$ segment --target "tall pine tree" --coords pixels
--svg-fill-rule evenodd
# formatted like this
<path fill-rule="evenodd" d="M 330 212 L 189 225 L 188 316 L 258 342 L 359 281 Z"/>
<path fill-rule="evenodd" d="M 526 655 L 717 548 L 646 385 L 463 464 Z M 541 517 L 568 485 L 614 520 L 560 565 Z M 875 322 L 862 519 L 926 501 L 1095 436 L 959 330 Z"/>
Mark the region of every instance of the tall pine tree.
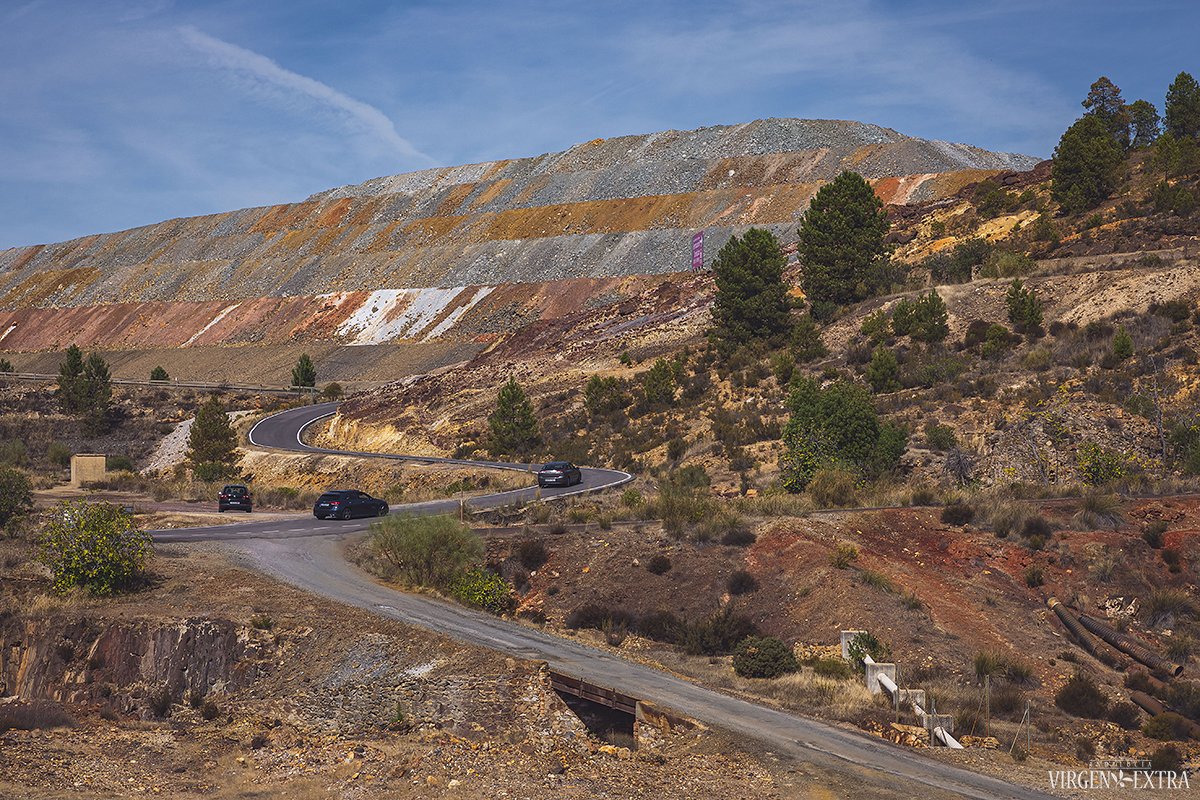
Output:
<path fill-rule="evenodd" d="M 1188 137 L 1200 137 L 1200 85 L 1193 76 L 1186 72 L 1180 72 L 1169 87 L 1166 97 L 1164 111 L 1164 122 L 1166 130 L 1177 138 Z"/>
<path fill-rule="evenodd" d="M 504 455 L 523 456 L 530 455 L 540 442 L 538 423 L 531 403 L 522 388 L 512 376 L 500 390 L 495 411 L 488 418 L 490 433 L 488 448 L 493 455 Z"/>
<path fill-rule="evenodd" d="M 874 290 L 872 275 L 889 253 L 884 239 L 890 226 L 881 200 L 861 175 L 846 171 L 818 191 L 805 215 L 799 230 L 799 253 L 803 268 L 803 287 L 816 317 L 821 320 L 832 316 L 838 306 L 864 299 Z"/>
<path fill-rule="evenodd" d="M 720 250 L 713 266 L 717 291 L 713 303 L 712 314 L 714 326 L 709 336 L 720 349 L 729 350 L 756 340 L 770 341 L 783 338 L 790 329 L 790 305 L 782 275 L 786 261 L 776 237 L 770 231 L 752 227 L 740 238 L 735 235 Z"/>
<path fill-rule="evenodd" d="M 203 480 L 215 480 L 237 476 L 237 464 L 239 457 L 236 434 L 220 399 L 214 394 L 198 410 L 190 428 L 186 458 L 196 475 Z"/>
<path fill-rule="evenodd" d="M 108 364 L 98 353 L 91 353 L 86 360 L 80 386 L 81 407 L 78 412 L 83 418 L 85 431 L 92 435 L 102 434 L 108 431 L 111 424 L 111 378 Z"/>
<path fill-rule="evenodd" d="M 1130 113 L 1121 96 L 1120 89 L 1108 78 L 1102 75 L 1090 88 L 1088 96 L 1082 103 L 1087 115 L 1094 116 L 1102 122 L 1116 141 L 1123 149 L 1130 146 Z"/>
<path fill-rule="evenodd" d="M 82 398 L 83 390 L 84 356 L 80 348 L 73 344 L 66 350 L 64 360 L 60 364 L 58 383 L 59 402 L 63 413 L 70 415 L 78 414 L 83 406 Z"/>
<path fill-rule="evenodd" d="M 1109 196 L 1117 185 L 1120 167 L 1124 159 L 1123 151 L 1102 119 L 1095 115 L 1086 115 L 1074 123 L 1063 135 L 1054 153 L 1052 168 L 1052 196 L 1068 214 L 1092 208 Z"/>
<path fill-rule="evenodd" d="M 303 353 L 299 358 L 292 372 L 292 386 L 299 387 L 315 387 L 316 383 L 316 370 L 313 362 L 307 353 Z"/>

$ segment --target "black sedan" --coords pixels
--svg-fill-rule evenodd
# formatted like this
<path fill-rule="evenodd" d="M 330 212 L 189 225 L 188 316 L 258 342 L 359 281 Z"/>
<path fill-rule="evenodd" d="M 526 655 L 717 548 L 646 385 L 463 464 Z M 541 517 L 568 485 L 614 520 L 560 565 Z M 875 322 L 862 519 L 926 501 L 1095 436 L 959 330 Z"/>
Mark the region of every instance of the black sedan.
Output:
<path fill-rule="evenodd" d="M 319 519 L 331 518 L 342 519 L 350 519 L 354 517 L 383 516 L 389 514 L 389 506 L 384 500 L 378 499 L 358 490 L 334 490 L 322 494 L 315 503 L 313 511 L 315 517 Z"/>
<path fill-rule="evenodd" d="M 553 461 L 545 464 L 537 473 L 538 485 L 543 488 L 557 486 L 571 486 L 582 482 L 582 477 L 580 469 L 571 463 L 563 461 Z"/>
<path fill-rule="evenodd" d="M 248 513 L 252 512 L 253 498 L 249 489 L 243 485 L 225 485 L 218 495 L 218 509 L 220 513 L 232 509 L 241 510 Z"/>

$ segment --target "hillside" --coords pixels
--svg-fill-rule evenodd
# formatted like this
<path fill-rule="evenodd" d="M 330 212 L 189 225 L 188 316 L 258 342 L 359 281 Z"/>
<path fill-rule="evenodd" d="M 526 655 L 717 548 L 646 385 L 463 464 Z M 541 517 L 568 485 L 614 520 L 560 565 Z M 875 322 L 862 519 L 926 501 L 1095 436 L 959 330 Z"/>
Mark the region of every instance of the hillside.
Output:
<path fill-rule="evenodd" d="M 731 235 L 753 225 L 770 227 L 786 239 L 818 187 L 845 169 L 860 171 L 891 204 L 938 200 L 999 171 L 1031 167 L 1035 159 L 908 137 L 887 129 L 852 122 L 773 119 L 737 125 L 596 140 L 542 156 L 409 173 L 325 191 L 302 202 L 157 223 L 137 229 L 0 252 L 0 346 L 19 368 L 47 369 L 48 360 L 31 354 L 59 350 L 72 342 L 111 351 L 116 374 L 137 374 L 175 349 L 239 344 L 263 353 L 265 379 L 284 380 L 296 346 L 312 347 L 328 365 L 324 378 L 384 380 L 462 360 L 499 336 L 538 320 L 561 318 L 582 309 L 613 309 L 629 298 L 638 298 L 690 265 L 690 237 L 704 228 L 708 261 Z M 195 358 L 196 377 L 233 378 L 219 353 Z M 402 356 L 344 347 L 401 344 L 411 355 Z"/>

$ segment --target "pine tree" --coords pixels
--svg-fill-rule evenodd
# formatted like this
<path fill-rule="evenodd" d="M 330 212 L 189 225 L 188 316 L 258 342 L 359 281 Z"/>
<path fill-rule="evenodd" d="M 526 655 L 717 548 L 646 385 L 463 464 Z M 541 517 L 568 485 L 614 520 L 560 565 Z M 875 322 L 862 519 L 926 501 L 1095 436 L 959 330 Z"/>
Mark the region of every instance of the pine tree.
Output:
<path fill-rule="evenodd" d="M 1133 341 L 1131 336 L 1124 325 L 1121 325 L 1114 335 L 1112 342 L 1112 351 L 1115 358 L 1119 361 L 1123 361 L 1129 359 L 1134 353 Z"/>
<path fill-rule="evenodd" d="M 876 346 L 866 370 L 865 378 L 875 393 L 882 393 L 895 391 L 901 388 L 899 377 L 899 366 L 895 354 L 888 348 L 881 344 Z"/>
<path fill-rule="evenodd" d="M 1087 111 L 1087 115 L 1095 116 L 1103 123 L 1117 143 L 1124 149 L 1130 146 L 1130 114 L 1121 96 L 1120 90 L 1109 78 L 1102 76 L 1090 88 L 1089 94 L 1082 104 Z"/>
<path fill-rule="evenodd" d="M 80 398 L 81 406 L 77 412 L 83 417 L 85 431 L 93 436 L 107 432 L 111 424 L 111 378 L 109 368 L 105 360 L 98 354 L 92 353 L 87 358 L 80 384 Z"/>
<path fill-rule="evenodd" d="M 926 342 L 943 342 L 949 333 L 948 314 L 945 303 L 935 289 L 931 290 L 928 295 L 920 296 L 913 307 L 913 318 L 911 335 L 913 339 Z"/>
<path fill-rule="evenodd" d="M 238 459 L 237 438 L 225 409 L 218 397 L 214 394 L 197 411 L 189 432 L 186 458 L 196 475 L 203 480 L 215 480 L 236 476 Z"/>
<path fill-rule="evenodd" d="M 292 371 L 292 386 L 299 387 L 315 387 L 317 378 L 315 366 L 308 354 L 305 353 L 301 355 Z"/>
<path fill-rule="evenodd" d="M 1085 115 L 1064 132 L 1054 153 L 1052 168 L 1052 196 L 1068 214 L 1092 208 L 1109 196 L 1117 185 L 1120 167 L 1124 158 L 1122 150 L 1103 121 L 1098 116 Z"/>
<path fill-rule="evenodd" d="M 82 407 L 82 384 L 84 369 L 84 359 L 81 349 L 73 343 L 65 353 L 64 361 L 60 363 L 58 382 L 58 389 L 60 405 L 63 413 L 70 415 L 76 415 Z"/>
<path fill-rule="evenodd" d="M 733 236 L 720 250 L 713 266 L 717 291 L 713 303 L 712 314 L 714 325 L 710 335 L 717 347 L 728 351 L 757 340 L 771 341 L 786 333 L 790 326 L 790 305 L 782 275 L 786 261 L 776 237 L 768 230 L 752 228 L 741 237 Z"/>
<path fill-rule="evenodd" d="M 1042 304 L 1033 289 L 1025 287 L 1019 279 L 1014 279 L 1010 285 L 1006 295 L 1006 300 L 1009 321 L 1019 330 L 1030 332 L 1038 330 L 1043 320 Z"/>
<path fill-rule="evenodd" d="M 487 448 L 495 455 L 511 455 L 522 456 L 531 454 L 540 442 L 538 423 L 531 404 L 522 388 L 511 376 L 509 380 L 499 391 L 496 410 L 488 417 L 490 435 Z"/>
<path fill-rule="evenodd" d="M 1131 146 L 1135 148 L 1147 148 L 1158 138 L 1161 129 L 1160 118 L 1157 108 L 1151 103 L 1140 98 L 1128 106 L 1133 136 Z"/>
<path fill-rule="evenodd" d="M 840 306 L 863 299 L 875 290 L 871 275 L 880 273 L 879 263 L 887 257 L 888 248 L 884 240 L 890 226 L 881 200 L 861 175 L 847 171 L 819 190 L 811 202 L 799 230 L 799 253 L 803 268 L 803 287 L 816 318 L 826 320 Z"/>
<path fill-rule="evenodd" d="M 1188 72 L 1180 72 L 1170 86 L 1167 92 L 1164 109 L 1164 119 L 1166 131 L 1177 137 L 1200 137 L 1200 85 Z"/>

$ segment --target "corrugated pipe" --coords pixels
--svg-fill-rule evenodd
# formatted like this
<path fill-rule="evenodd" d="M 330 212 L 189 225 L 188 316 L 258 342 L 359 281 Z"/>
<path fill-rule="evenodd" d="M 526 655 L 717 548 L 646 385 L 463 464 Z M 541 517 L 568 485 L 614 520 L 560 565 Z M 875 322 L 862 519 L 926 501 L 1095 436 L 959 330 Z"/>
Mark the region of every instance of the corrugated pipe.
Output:
<path fill-rule="evenodd" d="M 1127 671 L 1130 676 L 1137 675 L 1149 688 L 1149 693 L 1153 696 L 1162 700 L 1166 701 L 1168 689 L 1167 685 L 1142 668 L 1132 668 Z"/>
<path fill-rule="evenodd" d="M 1154 698 L 1141 691 L 1132 691 L 1129 698 L 1136 704 L 1152 716 L 1156 717 L 1170 710 Z M 1200 740 L 1200 725 L 1185 717 L 1184 719 L 1187 724 L 1187 731 L 1190 738 Z"/>
<path fill-rule="evenodd" d="M 1089 636 L 1071 614 L 1069 610 L 1058 601 L 1055 597 L 1051 596 L 1046 601 L 1048 606 L 1056 615 L 1076 640 L 1086 651 L 1095 656 L 1096 652 L 1095 644 Z"/>
<path fill-rule="evenodd" d="M 1150 650 L 1140 642 L 1093 617 L 1086 615 L 1079 615 L 1079 622 L 1087 629 L 1118 649 L 1150 668 L 1171 676 L 1178 676 L 1183 672 L 1183 666 L 1162 657 Z"/>

